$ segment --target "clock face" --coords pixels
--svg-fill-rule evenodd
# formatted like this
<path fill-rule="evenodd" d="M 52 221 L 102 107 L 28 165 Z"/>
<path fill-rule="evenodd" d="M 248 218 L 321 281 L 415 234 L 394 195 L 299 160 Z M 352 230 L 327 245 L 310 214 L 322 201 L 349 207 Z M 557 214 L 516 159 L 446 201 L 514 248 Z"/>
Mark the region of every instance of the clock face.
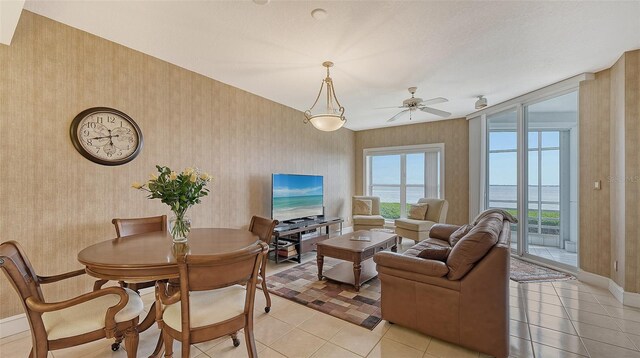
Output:
<path fill-rule="evenodd" d="M 74 120 L 71 127 L 71 136 L 73 144 L 80 153 L 88 159 L 103 165 L 118 165 L 126 163 L 134 159 L 140 151 L 142 146 L 142 134 L 138 126 L 128 115 L 114 109 L 106 108 L 91 108 L 80 113 Z"/>

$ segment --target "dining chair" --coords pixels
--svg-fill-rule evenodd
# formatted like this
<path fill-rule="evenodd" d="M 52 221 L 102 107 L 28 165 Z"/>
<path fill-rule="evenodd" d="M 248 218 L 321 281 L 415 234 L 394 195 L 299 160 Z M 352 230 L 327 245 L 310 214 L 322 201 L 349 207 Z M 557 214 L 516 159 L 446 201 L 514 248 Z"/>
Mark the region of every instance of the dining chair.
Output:
<path fill-rule="evenodd" d="M 90 292 L 67 300 L 56 302 L 46 302 L 41 289 L 40 284 L 48 284 L 84 274 L 86 270 L 78 270 L 54 276 L 38 276 L 18 243 L 13 240 L 0 244 L 0 266 L 21 299 L 31 331 L 32 343 L 30 358 L 46 358 L 49 351 L 75 346 L 105 338 L 115 338 L 118 343 L 124 338 L 128 358 L 135 358 L 138 345 L 138 334 L 137 327 L 139 315 L 143 312 L 143 303 L 140 297 L 131 290 L 118 287 L 111 287 Z"/>
<path fill-rule="evenodd" d="M 133 235 L 159 231 L 164 231 L 165 233 L 168 229 L 167 222 L 167 218 L 166 214 L 161 216 L 124 219 L 116 218 L 112 220 L 112 223 L 115 227 L 117 238 L 120 238 Z M 145 288 L 155 286 L 155 281 L 129 282 L 125 282 L 121 281 L 120 283 L 121 287 L 125 287 L 133 290 L 139 293 L 139 290 Z"/>
<path fill-rule="evenodd" d="M 240 344 L 236 333 L 243 328 L 249 358 L 257 357 L 253 328 L 253 313 L 258 273 L 263 258 L 268 252 L 268 246 L 261 241 L 242 250 L 214 255 L 182 255 L 177 257 L 179 272 L 179 290 L 171 294 L 167 289 L 172 287 L 165 281 L 156 282 L 156 320 L 161 330 L 165 346 L 165 357 L 173 357 L 173 340 L 179 340 L 182 345 L 182 357 L 189 357 L 191 344 L 207 341 L 228 335 L 232 337 L 235 348 Z"/>
<path fill-rule="evenodd" d="M 259 236 L 260 240 L 270 246 L 274 229 L 279 224 L 278 220 L 273 220 L 257 216 L 253 216 L 250 222 L 249 231 Z M 268 259 L 268 255 L 265 255 L 259 272 L 259 278 L 262 290 L 265 296 L 266 301 L 265 312 L 270 312 L 271 305 L 271 301 L 266 284 L 266 268 Z"/>

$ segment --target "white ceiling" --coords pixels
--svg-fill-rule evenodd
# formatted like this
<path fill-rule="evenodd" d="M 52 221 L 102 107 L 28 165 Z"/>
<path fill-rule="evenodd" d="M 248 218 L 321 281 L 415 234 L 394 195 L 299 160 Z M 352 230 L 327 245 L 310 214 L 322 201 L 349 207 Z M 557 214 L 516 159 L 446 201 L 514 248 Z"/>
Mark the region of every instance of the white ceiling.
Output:
<path fill-rule="evenodd" d="M 397 110 L 377 110 L 373 108 L 398 105 L 409 96 L 406 87 L 419 86 L 416 96 L 425 99 L 439 96 L 448 98 L 450 102 L 433 106 L 453 113 L 452 118 L 464 116 L 474 111 L 475 97 L 483 93 L 492 105 L 583 72 L 597 71 L 611 66 L 624 51 L 640 48 L 640 1 L 622 2 L 541 2 L 499 1 L 495 2 L 367 1 L 272 1 L 268 5 L 258 5 L 250 1 L 26 1 L 26 9 L 245 90 L 303 111 L 313 103 L 325 71 L 321 63 L 328 59 L 335 63 L 332 74 L 338 98 L 346 110 L 348 128 L 357 130 L 409 123 L 408 115 L 391 124 L 386 122 Z M 439 120 L 436 116 L 416 111 L 411 123 Z M 317 7 L 328 11 L 328 17 L 320 22 L 312 18 L 309 13 Z"/>

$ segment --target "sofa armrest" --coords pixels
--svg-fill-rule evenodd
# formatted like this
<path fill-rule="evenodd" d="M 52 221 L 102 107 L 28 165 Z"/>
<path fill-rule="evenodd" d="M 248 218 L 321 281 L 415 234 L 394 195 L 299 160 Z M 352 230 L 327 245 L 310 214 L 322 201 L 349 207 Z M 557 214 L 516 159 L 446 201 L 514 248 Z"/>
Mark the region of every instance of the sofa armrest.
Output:
<path fill-rule="evenodd" d="M 444 224 L 434 224 L 430 229 L 429 233 L 429 237 L 446 241 L 448 241 L 451 234 L 457 230 L 460 226 L 456 225 Z"/>
<path fill-rule="evenodd" d="M 450 271 L 444 262 L 433 260 L 419 258 L 386 251 L 385 251 L 374 254 L 374 262 L 378 265 L 415 273 L 435 277 L 443 277 Z"/>

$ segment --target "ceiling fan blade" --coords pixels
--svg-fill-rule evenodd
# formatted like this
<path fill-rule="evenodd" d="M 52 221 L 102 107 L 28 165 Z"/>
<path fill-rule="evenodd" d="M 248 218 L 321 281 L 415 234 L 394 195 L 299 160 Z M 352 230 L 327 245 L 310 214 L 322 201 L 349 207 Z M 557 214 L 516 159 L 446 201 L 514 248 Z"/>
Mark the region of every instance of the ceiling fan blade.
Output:
<path fill-rule="evenodd" d="M 448 99 L 442 97 L 438 97 L 436 98 L 428 99 L 421 102 L 420 105 L 431 105 L 448 102 Z"/>
<path fill-rule="evenodd" d="M 402 108 L 406 108 L 403 106 L 393 106 L 389 107 L 383 107 L 373 108 L 376 109 L 391 109 Z"/>
<path fill-rule="evenodd" d="M 404 113 L 409 111 L 409 109 L 405 109 L 407 110 L 404 110 L 398 113 L 389 119 L 388 118 L 387 122 L 391 122 L 396 120 L 398 117 Z"/>
<path fill-rule="evenodd" d="M 420 110 L 424 112 L 430 113 L 439 116 L 444 117 L 448 117 L 452 114 L 451 113 L 433 108 L 429 107 L 420 107 Z"/>

